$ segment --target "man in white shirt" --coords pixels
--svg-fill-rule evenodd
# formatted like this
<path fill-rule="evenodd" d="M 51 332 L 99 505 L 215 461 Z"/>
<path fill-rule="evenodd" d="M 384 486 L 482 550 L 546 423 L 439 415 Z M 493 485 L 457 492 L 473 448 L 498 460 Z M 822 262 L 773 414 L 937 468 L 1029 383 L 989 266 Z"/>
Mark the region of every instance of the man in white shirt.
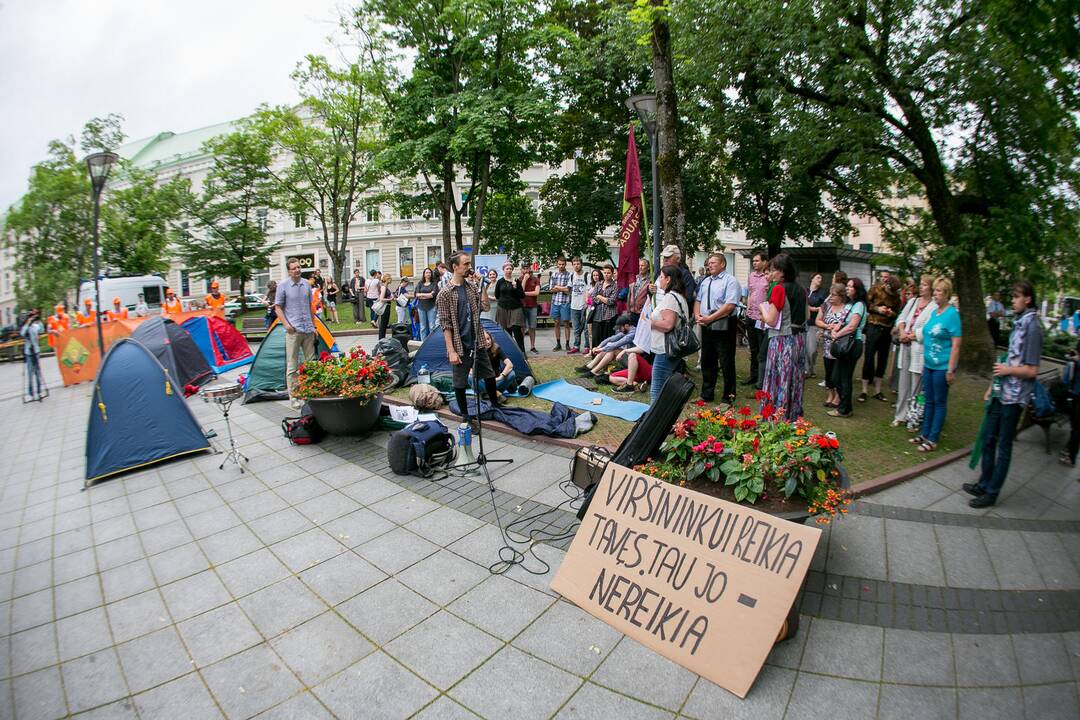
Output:
<path fill-rule="evenodd" d="M 723 375 L 722 402 L 732 403 L 736 393 L 735 354 L 736 342 L 735 312 L 741 296 L 741 287 L 738 281 L 726 271 L 726 258 L 720 253 L 711 253 L 707 261 L 708 276 L 702 280 L 697 289 L 694 311 L 695 322 L 701 327 L 701 342 L 700 365 L 702 376 L 701 399 L 709 403 L 713 402 L 716 383 L 719 368 Z"/>
<path fill-rule="evenodd" d="M 572 262 L 572 271 L 570 275 L 570 287 L 571 291 L 570 304 L 570 310 L 573 333 L 573 342 L 568 344 L 567 354 L 572 354 L 580 352 L 580 342 L 584 329 L 585 291 L 587 276 L 583 269 L 581 257 L 573 257 Z"/>

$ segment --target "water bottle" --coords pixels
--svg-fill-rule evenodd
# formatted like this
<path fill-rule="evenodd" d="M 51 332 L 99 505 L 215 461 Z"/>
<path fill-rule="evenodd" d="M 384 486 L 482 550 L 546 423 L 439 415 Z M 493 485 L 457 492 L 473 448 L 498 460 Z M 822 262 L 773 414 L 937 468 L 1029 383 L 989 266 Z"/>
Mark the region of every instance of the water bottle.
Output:
<path fill-rule="evenodd" d="M 431 384 L 431 376 L 426 363 L 420 366 L 417 376 L 418 383 L 423 384 Z"/>
<path fill-rule="evenodd" d="M 1002 391 L 1002 378 L 994 375 L 992 383 L 992 397 L 1000 398 Z M 1001 353 L 998 357 L 997 362 L 1001 364 L 1007 363 L 1008 357 L 1007 353 Z"/>

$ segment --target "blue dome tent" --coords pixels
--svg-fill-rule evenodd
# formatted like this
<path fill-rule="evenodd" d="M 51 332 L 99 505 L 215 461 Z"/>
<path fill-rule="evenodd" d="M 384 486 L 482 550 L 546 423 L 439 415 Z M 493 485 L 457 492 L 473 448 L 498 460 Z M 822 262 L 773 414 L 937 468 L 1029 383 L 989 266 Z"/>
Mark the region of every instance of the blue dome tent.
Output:
<path fill-rule="evenodd" d="M 405 384 L 414 384 L 417 380 L 417 373 L 421 366 L 425 365 L 433 377 L 452 377 L 452 371 L 446 350 L 444 335 L 442 331 L 438 330 L 427 337 L 412 359 L 410 372 Z M 514 366 L 514 371 L 519 381 L 533 374 L 527 361 L 516 343 L 504 329 L 493 321 L 485 318 L 481 321 L 483 327 L 491 336 Z"/>
<path fill-rule="evenodd" d="M 167 370 L 143 344 L 130 338 L 117 340 L 109 349 L 96 376 L 89 417 L 86 450 L 86 485 L 107 477 L 163 460 L 210 449 L 210 445 L 184 398 L 182 388 L 177 386 Z"/>

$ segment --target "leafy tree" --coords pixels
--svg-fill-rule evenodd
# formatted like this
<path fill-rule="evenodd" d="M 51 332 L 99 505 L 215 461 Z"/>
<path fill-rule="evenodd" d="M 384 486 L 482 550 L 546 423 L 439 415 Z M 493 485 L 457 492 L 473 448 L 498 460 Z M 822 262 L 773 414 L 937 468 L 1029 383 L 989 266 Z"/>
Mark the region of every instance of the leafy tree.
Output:
<path fill-rule="evenodd" d="M 529 198 L 520 192 L 496 192 L 490 197 L 488 209 L 488 221 L 484 224 L 481 248 L 485 254 L 506 253 L 513 262 L 537 259 L 544 263 L 552 261 L 563 251 L 546 235 L 551 231 L 540 223 L 537 212 Z"/>
<path fill-rule="evenodd" d="M 198 277 L 228 277 L 247 283 L 257 271 L 267 267 L 278 244 L 267 240 L 268 212 L 274 200 L 273 179 L 268 169 L 272 159 L 271 147 L 264 135 L 245 125 L 235 132 L 214 138 L 204 144 L 204 150 L 215 159 L 199 194 L 188 194 L 184 201 L 184 213 L 193 220 L 196 233 L 183 232 L 176 238 L 179 258 Z"/>
<path fill-rule="evenodd" d="M 383 108 L 381 98 L 371 89 L 374 84 L 371 71 L 357 63 L 336 69 L 322 56 L 308 56 L 293 74 L 303 98 L 298 107 L 263 108 L 255 115 L 255 125 L 271 144 L 276 158 L 285 158 L 288 164 L 281 171 L 273 161 L 268 170 L 279 205 L 309 216 L 317 222 L 325 248 L 332 262 L 335 281 L 341 283 L 345 274 L 350 224 L 364 206 L 362 197 L 383 175 L 374 160 L 380 144 L 378 133 Z"/>
<path fill-rule="evenodd" d="M 532 69 L 533 34 L 539 14 L 535 4 L 522 0 L 367 0 L 354 12 L 354 27 L 369 55 L 383 68 L 399 62 L 396 52 L 407 54 L 412 63 L 404 75 L 384 74 L 384 95 L 388 107 L 387 148 L 381 159 L 392 173 L 401 179 L 423 178 L 423 200 L 436 203 L 441 213 L 444 253 L 463 247 L 466 221 L 472 224 L 472 244 L 480 244 L 488 195 L 494 188 L 509 188 L 538 156 L 550 105 Z M 456 187 L 469 188 L 458 197 Z"/>
<path fill-rule="evenodd" d="M 165 272 L 169 266 L 167 254 L 168 245 L 178 226 L 185 194 L 188 189 L 188 182 L 177 178 L 158 186 L 153 174 L 131 167 L 122 169 L 124 186 L 108 193 L 107 202 L 102 209 L 101 244 L 104 264 L 125 273 L 146 274 Z"/>
<path fill-rule="evenodd" d="M 1044 265 L 1075 254 L 1076 226 L 1077 71 L 1075 34 L 1060 30 L 1060 19 L 1071 16 L 1063 2 L 1020 3 L 1013 0 L 904 0 L 762 3 L 751 0 L 704 0 L 692 12 L 698 61 L 716 67 L 730 67 L 731 58 L 757 57 L 760 67 L 768 69 L 766 91 L 777 99 L 772 112 L 812 138 L 831 138 L 840 153 L 831 168 L 821 171 L 831 200 L 844 209 L 864 209 L 882 218 L 890 194 L 921 194 L 937 235 L 932 264 L 948 267 L 954 279 L 965 329 L 962 360 L 967 369 L 986 371 L 993 352 L 984 320 L 981 258 L 993 258 L 1008 246 Z"/>

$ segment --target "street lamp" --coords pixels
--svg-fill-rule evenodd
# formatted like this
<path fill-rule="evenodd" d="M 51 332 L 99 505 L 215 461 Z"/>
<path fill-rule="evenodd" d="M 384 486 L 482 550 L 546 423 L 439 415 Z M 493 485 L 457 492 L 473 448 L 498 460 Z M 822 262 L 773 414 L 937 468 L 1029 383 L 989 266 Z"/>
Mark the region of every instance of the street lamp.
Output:
<path fill-rule="evenodd" d="M 94 203 L 93 214 L 93 266 L 95 297 L 95 315 L 100 356 L 104 357 L 104 349 L 102 325 L 102 306 L 100 300 L 99 262 L 99 236 L 98 231 L 100 208 L 100 198 L 106 182 L 111 167 L 119 157 L 113 152 L 100 152 L 89 155 L 86 159 L 92 185 L 92 195 Z"/>
<path fill-rule="evenodd" d="M 644 94 L 630 97 L 625 102 L 626 106 L 635 112 L 647 132 L 650 144 L 652 199 L 652 234 L 653 256 L 653 270 L 654 274 L 660 271 L 660 224 L 659 215 L 657 163 L 657 144 L 655 135 L 657 124 L 656 94 Z"/>

